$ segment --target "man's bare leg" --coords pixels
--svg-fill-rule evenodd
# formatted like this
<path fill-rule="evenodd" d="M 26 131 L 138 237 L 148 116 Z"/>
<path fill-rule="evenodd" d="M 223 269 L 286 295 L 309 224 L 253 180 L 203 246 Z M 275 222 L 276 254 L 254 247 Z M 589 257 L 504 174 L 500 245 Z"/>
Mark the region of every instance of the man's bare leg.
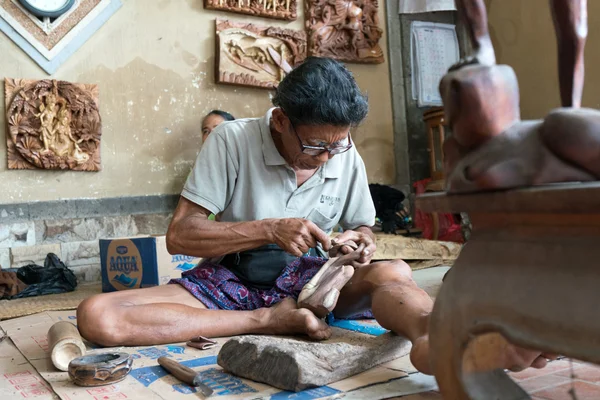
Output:
<path fill-rule="evenodd" d="M 588 31 L 587 16 L 587 0 L 550 0 L 550 4 L 557 38 L 558 52 L 558 63 L 561 103 L 563 107 L 580 108 L 584 81 L 584 49 Z"/>
<path fill-rule="evenodd" d="M 376 319 L 381 326 L 409 339 L 413 345 L 410 356 L 412 364 L 421 372 L 432 374 L 429 358 L 429 342 L 428 333 L 429 317 L 433 307 L 433 302 L 426 292 L 419 288 L 412 278 L 412 270 L 407 264 L 399 260 L 388 262 L 380 262 L 358 269 L 351 280 L 341 292 L 338 304 L 334 312 L 337 317 L 350 317 L 371 308 Z M 540 368 L 546 365 L 546 360 L 540 352 L 527 350 L 508 344 L 499 334 L 494 341 L 494 349 L 503 353 L 504 357 L 500 358 L 504 364 L 496 367 L 518 370 L 531 366 Z"/>
<path fill-rule="evenodd" d="M 331 333 L 327 325 L 308 310 L 298 310 L 294 299 L 287 299 L 273 307 L 250 311 L 209 310 L 184 288 L 176 284 L 157 287 L 101 294 L 90 298 L 81 303 L 77 311 L 78 327 L 83 337 L 93 342 L 106 346 L 126 345 L 130 346 L 163 344 L 187 341 L 197 336 L 218 337 L 246 334 L 307 334 L 312 338 L 321 340 L 329 337 Z"/>
<path fill-rule="evenodd" d="M 494 65 L 496 62 L 495 54 L 488 28 L 487 11 L 485 5 L 484 0 L 455 0 L 456 5 L 459 18 L 465 25 L 474 53 L 469 57 L 451 68 L 451 70 L 460 68 L 463 65 L 476 63 L 484 65 Z"/>

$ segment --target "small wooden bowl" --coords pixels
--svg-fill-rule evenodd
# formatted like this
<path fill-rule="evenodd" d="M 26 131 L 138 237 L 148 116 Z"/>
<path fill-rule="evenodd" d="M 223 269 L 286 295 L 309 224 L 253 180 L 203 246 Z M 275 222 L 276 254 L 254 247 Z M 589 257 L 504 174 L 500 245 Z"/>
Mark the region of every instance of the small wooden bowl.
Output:
<path fill-rule="evenodd" d="M 76 385 L 89 387 L 90 386 L 99 386 L 106 385 L 118 382 L 122 380 L 128 375 L 132 368 L 133 359 L 130 354 L 122 352 L 116 353 L 107 353 L 91 354 L 76 358 L 69 363 L 68 370 L 69 376 Z"/>

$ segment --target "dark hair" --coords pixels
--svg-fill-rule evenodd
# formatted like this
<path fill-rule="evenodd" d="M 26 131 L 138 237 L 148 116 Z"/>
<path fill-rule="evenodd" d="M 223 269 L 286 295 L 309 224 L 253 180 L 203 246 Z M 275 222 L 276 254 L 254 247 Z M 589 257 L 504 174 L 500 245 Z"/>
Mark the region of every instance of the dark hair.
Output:
<path fill-rule="evenodd" d="M 226 121 L 231 121 L 235 120 L 234 116 L 227 112 L 221 110 L 215 109 L 208 113 L 204 118 L 205 118 L 211 115 L 216 115 L 221 117 Z"/>
<path fill-rule="evenodd" d="M 332 59 L 326 58 L 309 57 L 304 62 L 289 73 L 279 84 L 275 95 L 272 101 L 275 106 L 282 109 L 294 125 L 316 125 L 355 126 L 361 123 L 368 113 L 368 104 L 366 96 L 362 94 L 352 74 L 343 64 Z"/>

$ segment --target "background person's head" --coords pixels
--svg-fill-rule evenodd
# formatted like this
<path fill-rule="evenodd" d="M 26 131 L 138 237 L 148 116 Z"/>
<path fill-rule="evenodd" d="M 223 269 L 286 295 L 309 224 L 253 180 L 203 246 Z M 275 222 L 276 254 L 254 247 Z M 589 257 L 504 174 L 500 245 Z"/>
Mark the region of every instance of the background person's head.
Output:
<path fill-rule="evenodd" d="M 203 143 L 214 128 L 223 122 L 235 120 L 235 118 L 229 113 L 224 111 L 218 110 L 213 110 L 205 116 L 202 122 L 202 131 Z"/>
<path fill-rule="evenodd" d="M 351 146 L 350 129 L 360 124 L 368 114 L 368 104 L 366 96 L 361 92 L 352 74 L 340 62 L 327 58 L 308 57 L 306 61 L 288 74 L 279 84 L 272 103 L 277 107 L 272 114 L 273 129 L 281 135 L 281 143 L 286 161 L 293 167 L 301 169 L 314 169 L 322 165 L 335 154 L 348 150 Z M 317 150 L 323 147 L 337 149 L 330 152 Z"/>

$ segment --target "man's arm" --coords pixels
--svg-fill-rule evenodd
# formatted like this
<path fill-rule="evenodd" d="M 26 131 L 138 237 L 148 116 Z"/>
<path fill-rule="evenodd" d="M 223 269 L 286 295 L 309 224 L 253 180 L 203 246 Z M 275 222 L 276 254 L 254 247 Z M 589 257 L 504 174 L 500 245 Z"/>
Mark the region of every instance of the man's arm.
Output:
<path fill-rule="evenodd" d="M 267 223 L 263 221 L 255 221 L 234 223 L 220 222 L 207 220 L 211 212 L 205 208 L 200 206 L 185 198 L 181 197 L 167 232 L 167 248 L 170 254 L 183 254 L 192 256 L 209 258 L 259 247 L 270 243 Z"/>
<path fill-rule="evenodd" d="M 216 257 L 231 253 L 253 249 L 273 242 L 289 253 L 298 256 L 308 251 L 308 247 L 315 247 L 318 240 L 326 250 L 330 248 L 329 237 L 314 224 L 309 221 L 297 218 L 277 219 L 267 219 L 259 221 L 237 222 L 221 222 L 208 220 L 210 211 L 181 196 L 167 233 L 167 251 L 172 254 L 182 254 L 205 258 Z"/>

